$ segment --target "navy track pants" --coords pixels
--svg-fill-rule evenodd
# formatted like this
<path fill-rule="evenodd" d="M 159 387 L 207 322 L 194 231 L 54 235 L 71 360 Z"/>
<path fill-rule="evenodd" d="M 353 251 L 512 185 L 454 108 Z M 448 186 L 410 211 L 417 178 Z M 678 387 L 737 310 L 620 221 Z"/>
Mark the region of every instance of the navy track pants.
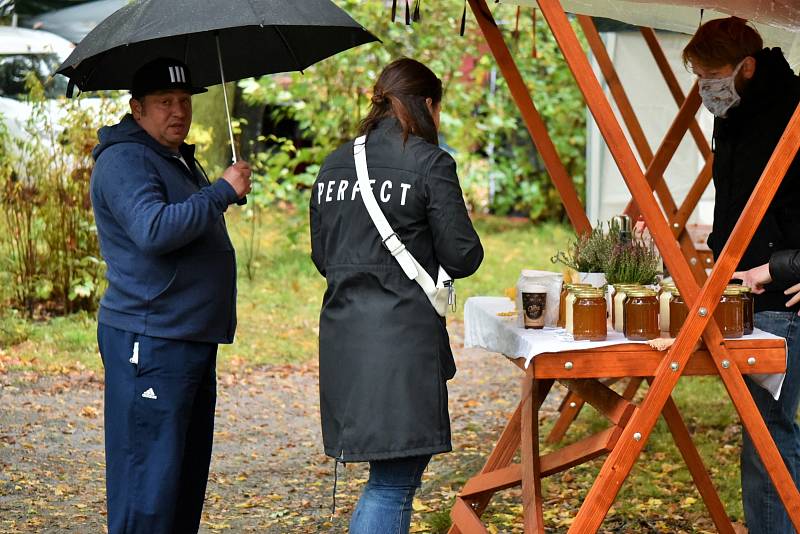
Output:
<path fill-rule="evenodd" d="M 109 534 L 181 534 L 198 532 L 211 457 L 216 397 L 216 344 L 154 338 L 120 330 L 100 324 L 98 328 L 98 342 L 105 369 L 105 427 L 106 479 Z"/>

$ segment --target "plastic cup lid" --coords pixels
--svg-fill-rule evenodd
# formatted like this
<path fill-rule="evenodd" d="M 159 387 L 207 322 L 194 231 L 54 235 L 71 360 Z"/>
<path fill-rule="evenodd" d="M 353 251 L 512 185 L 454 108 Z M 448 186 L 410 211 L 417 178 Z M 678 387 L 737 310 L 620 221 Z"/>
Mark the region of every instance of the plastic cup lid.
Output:
<path fill-rule="evenodd" d="M 547 287 L 543 285 L 539 284 L 523 284 L 520 289 L 523 293 L 547 293 Z"/>

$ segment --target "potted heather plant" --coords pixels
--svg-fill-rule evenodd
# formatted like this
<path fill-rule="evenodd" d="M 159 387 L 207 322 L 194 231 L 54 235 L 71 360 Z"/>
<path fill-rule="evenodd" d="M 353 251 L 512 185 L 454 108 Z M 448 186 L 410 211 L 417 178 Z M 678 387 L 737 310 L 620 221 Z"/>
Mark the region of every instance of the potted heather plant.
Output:
<path fill-rule="evenodd" d="M 560 263 L 576 271 L 580 282 L 589 283 L 596 287 L 606 286 L 607 282 L 605 273 L 614 248 L 620 241 L 620 232 L 618 226 L 612 223 L 608 223 L 608 232 L 604 231 L 604 224 L 599 222 L 591 232 L 577 236 L 575 240 L 571 242 L 566 251 L 560 251 L 550 260 L 554 263 Z"/>
<path fill-rule="evenodd" d="M 655 284 L 660 270 L 660 257 L 651 243 L 647 243 L 641 239 L 635 238 L 627 241 L 618 241 L 612 248 L 605 271 L 607 282 L 612 285 L 623 284 L 635 284 L 646 285 Z"/>

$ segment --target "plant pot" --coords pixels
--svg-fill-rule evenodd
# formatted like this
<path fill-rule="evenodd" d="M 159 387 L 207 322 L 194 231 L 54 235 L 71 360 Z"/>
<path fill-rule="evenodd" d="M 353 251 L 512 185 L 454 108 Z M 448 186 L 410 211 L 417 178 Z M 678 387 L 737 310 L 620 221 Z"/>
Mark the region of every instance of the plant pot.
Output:
<path fill-rule="evenodd" d="M 584 273 L 578 272 L 579 283 L 588 283 L 595 287 L 602 287 L 607 284 L 606 279 L 605 273 L 600 272 L 598 273 Z"/>

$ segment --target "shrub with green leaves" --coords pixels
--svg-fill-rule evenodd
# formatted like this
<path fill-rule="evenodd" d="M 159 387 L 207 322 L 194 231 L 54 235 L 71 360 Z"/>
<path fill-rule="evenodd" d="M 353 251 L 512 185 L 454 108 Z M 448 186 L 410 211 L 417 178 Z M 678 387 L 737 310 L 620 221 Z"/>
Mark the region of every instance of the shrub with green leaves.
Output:
<path fill-rule="evenodd" d="M 8 282 L 4 301 L 31 316 L 38 311 L 62 313 L 96 309 L 103 282 L 104 265 L 100 257 L 89 192 L 90 175 L 93 164 L 91 152 L 96 143 L 96 131 L 101 125 L 116 122 L 121 114 L 116 102 L 105 98 L 92 99 L 91 106 L 79 99 L 47 99 L 40 81 L 33 74 L 27 79 L 28 99 L 32 112 L 23 126 L 24 136 L 3 135 L 2 144 L 4 157 L 0 159 L 0 204 L 2 208 L 3 237 L 0 241 L 1 269 Z"/>
<path fill-rule="evenodd" d="M 367 112 L 372 88 L 382 68 L 392 60 L 402 56 L 413 57 L 428 65 L 443 81 L 441 128 L 442 141 L 454 152 L 466 201 L 475 212 L 524 216 L 534 220 L 562 220 L 564 208 L 525 127 L 520 114 L 493 57 L 485 49 L 484 37 L 468 12 L 466 35 L 459 36 L 462 5 L 422 4 L 421 21 L 406 27 L 401 16 L 393 24 L 387 3 L 344 0 L 338 4 L 378 36 L 383 43 L 371 43 L 324 60 L 303 72 L 245 81 L 240 84 L 246 103 L 268 107 L 273 122 L 295 120 L 304 138 L 314 142 L 302 149 L 286 138 L 262 138 L 255 147 L 254 176 L 256 184 L 250 198 L 263 205 L 281 201 L 305 205 L 308 189 L 327 153 L 355 136 L 358 124 Z M 547 124 L 555 145 L 579 192 L 583 190 L 585 166 L 585 107 L 579 91 L 549 29 L 540 16 L 532 27 L 529 7 L 521 9 L 520 32 L 514 32 L 517 6 L 492 4 L 493 13 L 507 37 L 537 107 Z"/>

